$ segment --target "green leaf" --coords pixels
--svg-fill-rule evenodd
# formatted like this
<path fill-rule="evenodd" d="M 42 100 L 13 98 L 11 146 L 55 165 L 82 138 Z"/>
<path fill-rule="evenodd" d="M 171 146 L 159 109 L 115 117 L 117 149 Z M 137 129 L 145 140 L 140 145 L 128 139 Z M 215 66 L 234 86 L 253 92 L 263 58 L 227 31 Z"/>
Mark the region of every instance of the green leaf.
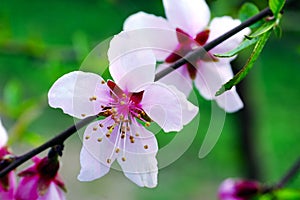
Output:
<path fill-rule="evenodd" d="M 250 57 L 244 67 L 229 81 L 222 86 L 216 94 L 217 97 L 226 91 L 229 90 L 234 86 L 244 79 L 246 75 L 247 75 L 262 51 L 262 50 L 271 34 L 271 30 L 267 32 L 266 32 L 261 36 L 256 44 Z"/>
<path fill-rule="evenodd" d="M 299 200 L 300 198 L 300 190 L 290 189 L 280 189 L 282 190 L 275 191 L 274 194 L 278 199 L 283 200 Z"/>
<path fill-rule="evenodd" d="M 246 36 L 246 38 L 250 39 L 255 38 L 269 31 L 270 30 L 277 24 L 275 19 L 273 20 L 271 20 L 266 22 L 261 26 L 253 33 L 249 36 Z"/>
<path fill-rule="evenodd" d="M 248 3 L 243 4 L 243 5 L 240 10 L 239 13 L 239 17 L 242 22 L 257 14 L 258 12 L 259 14 L 259 9 L 252 3 L 246 2 Z M 256 28 L 261 25 L 262 21 L 262 20 L 250 26 L 250 28 Z"/>
<path fill-rule="evenodd" d="M 214 56 L 224 58 L 235 56 L 237 54 L 241 51 L 256 43 L 259 39 L 259 37 L 258 37 L 251 39 L 247 39 L 242 42 L 238 47 L 225 53 L 221 54 L 214 54 Z"/>
<path fill-rule="evenodd" d="M 282 9 L 285 3 L 285 0 L 269 0 L 269 6 L 275 17 L 276 19 L 279 13 Z"/>

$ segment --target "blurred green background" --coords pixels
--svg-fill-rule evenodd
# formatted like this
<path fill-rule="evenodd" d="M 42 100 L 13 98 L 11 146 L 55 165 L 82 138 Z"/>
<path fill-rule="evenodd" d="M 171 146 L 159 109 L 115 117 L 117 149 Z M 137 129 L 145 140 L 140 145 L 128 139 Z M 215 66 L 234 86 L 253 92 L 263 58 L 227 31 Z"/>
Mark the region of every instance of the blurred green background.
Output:
<path fill-rule="evenodd" d="M 79 171 L 79 153 L 81 146 L 80 137 L 76 134 L 67 141 L 62 162 L 61 172 L 68 189 L 67 198 L 76 200 L 83 199 L 108 199 L 155 199 L 159 200 L 170 199 L 216 199 L 216 191 L 221 181 L 228 177 L 238 177 L 257 176 L 266 183 L 275 183 L 298 157 L 300 150 L 299 107 L 300 91 L 300 27 L 298 23 L 300 16 L 299 1 L 286 8 L 282 22 L 283 34 L 281 39 L 272 36 L 255 67 L 243 83 L 242 93 L 246 99 L 247 112 L 252 116 L 251 120 L 241 123 L 241 116 L 246 114 L 242 112 L 227 115 L 223 132 L 217 144 L 211 153 L 203 159 L 198 159 L 198 152 L 208 127 L 210 116 L 210 103 L 199 97 L 198 101 L 201 113 L 201 118 L 197 135 L 189 149 L 175 162 L 169 166 L 160 170 L 158 187 L 154 189 L 139 188 L 124 177 L 121 172 L 113 170 L 103 178 L 89 183 L 80 183 L 76 178 Z M 131 14 L 141 10 L 164 17 L 162 2 L 158 0 L 147 1 L 133 0 L 61 0 L 43 1 L 1 0 L 0 7 L 0 115 L 5 126 L 9 131 L 12 149 L 18 155 L 35 147 L 71 125 L 74 121 L 59 110 L 52 109 L 47 104 L 47 92 L 57 78 L 68 72 L 79 69 L 81 63 L 91 50 L 100 42 L 121 31 L 124 20 Z M 245 1 L 208 0 L 213 16 L 229 15 L 237 17 L 239 8 Z M 241 143 L 241 126 L 250 127 L 256 156 L 255 163 L 260 169 L 253 172 L 243 151 L 243 143 Z M 234 65 L 240 68 L 245 63 L 250 50 L 242 53 Z M 166 135 L 158 134 L 160 146 L 174 138 L 174 133 Z M 267 5 L 267 1 L 253 1 L 261 10 Z M 298 177 L 288 186 L 299 189 L 300 181 Z M 95 67 L 106 68 L 107 62 L 103 61 L 101 65 Z M 189 134 L 190 130 L 188 126 L 183 132 Z"/>

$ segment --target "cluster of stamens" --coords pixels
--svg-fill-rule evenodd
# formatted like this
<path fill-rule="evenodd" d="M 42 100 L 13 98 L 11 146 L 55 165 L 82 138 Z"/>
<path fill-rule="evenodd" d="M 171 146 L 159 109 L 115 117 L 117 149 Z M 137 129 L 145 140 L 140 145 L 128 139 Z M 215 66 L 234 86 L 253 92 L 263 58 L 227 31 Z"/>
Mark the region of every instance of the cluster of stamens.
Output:
<path fill-rule="evenodd" d="M 138 120 L 145 123 L 145 126 L 150 126 L 150 119 L 139 105 L 139 100 L 135 100 L 140 98 L 139 96 L 136 98 L 132 98 L 132 95 L 136 95 L 134 93 L 129 95 L 129 94 L 124 93 L 121 89 L 117 88 L 115 90 L 111 88 L 111 102 L 106 105 L 101 105 L 102 110 L 99 115 L 113 120 L 113 124 L 108 126 L 104 124 L 100 123 L 99 126 L 93 128 L 92 130 L 96 132 L 100 126 L 100 128 L 103 128 L 106 126 L 107 131 L 105 135 L 107 138 L 111 138 L 111 134 L 117 134 L 115 142 L 113 151 L 111 155 L 107 160 L 107 163 L 110 164 L 111 163 L 111 159 L 114 153 L 118 153 L 121 151 L 120 146 L 122 141 L 123 155 L 121 159 L 122 161 L 126 161 L 125 152 L 125 148 L 126 138 L 129 139 L 130 143 L 134 144 L 136 138 L 141 135 L 130 128 L 133 120 L 139 119 Z M 89 101 L 93 102 L 97 101 L 97 96 L 93 96 L 89 97 Z M 149 146 L 148 145 L 144 145 L 143 148 L 148 150 Z M 98 137 L 97 141 L 100 142 L 104 139 Z M 86 136 L 85 139 L 88 140 L 91 136 Z M 117 132 L 113 130 L 118 129 Z M 122 91 L 122 93 L 119 92 Z"/>

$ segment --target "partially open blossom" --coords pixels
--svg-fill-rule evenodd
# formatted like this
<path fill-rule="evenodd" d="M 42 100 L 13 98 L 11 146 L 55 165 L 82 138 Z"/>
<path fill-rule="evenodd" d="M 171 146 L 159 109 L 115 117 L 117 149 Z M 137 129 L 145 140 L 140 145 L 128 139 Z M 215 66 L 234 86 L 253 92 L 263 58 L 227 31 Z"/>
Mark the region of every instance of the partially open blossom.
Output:
<path fill-rule="evenodd" d="M 59 164 L 57 158 L 50 158 L 46 157 L 42 159 L 38 158 L 39 157 L 35 157 L 31 160 L 35 163 L 30 167 L 19 173 L 20 178 L 21 177 L 18 188 L 16 194 L 16 200 L 64 200 L 65 198 L 64 192 L 65 188 L 64 184 L 60 178 L 58 174 Z"/>
<path fill-rule="evenodd" d="M 14 199 L 15 187 L 16 183 L 14 171 L 11 171 L 5 176 L 1 178 L 0 179 L 0 199 L 7 200 L 9 200 Z M 7 133 L 5 129 L 2 124 L 1 119 L 0 122 L 0 170 L 4 169 L 12 160 L 11 154 L 7 147 L 5 146 L 8 138 L 7 135 Z"/>
<path fill-rule="evenodd" d="M 259 183 L 255 181 L 244 180 L 238 179 L 227 179 L 219 186 L 218 196 L 220 200 L 248 200 L 248 199 L 257 195 L 261 187 Z"/>
<path fill-rule="evenodd" d="M 141 187 L 155 187 L 157 184 L 157 176 L 158 170 L 156 156 L 158 149 L 157 141 L 153 133 L 147 130 L 144 126 L 149 126 L 154 120 L 165 132 L 181 130 L 183 126 L 191 121 L 198 112 L 198 108 L 186 100 L 185 96 L 174 88 L 170 88 L 163 84 L 154 82 L 155 65 L 156 61 L 152 51 L 146 50 L 141 50 L 135 51 L 133 44 L 126 33 L 122 33 L 114 37 L 110 45 L 110 49 L 108 54 L 110 62 L 109 69 L 114 81 L 110 80 L 106 81 L 101 77 L 95 74 L 78 71 L 67 74 L 57 80 L 49 91 L 49 103 L 52 107 L 61 108 L 65 113 L 78 118 L 83 118 L 94 115 L 99 115 L 102 119 L 92 123 L 86 128 L 83 138 L 83 146 L 80 157 L 81 169 L 78 179 L 82 181 L 90 181 L 99 178 L 108 173 L 112 163 L 117 160 L 124 172 L 125 176 Z"/>
<path fill-rule="evenodd" d="M 220 36 L 241 23 L 239 20 L 235 20 L 228 16 L 213 18 L 209 25 L 210 13 L 209 8 L 204 0 L 163 0 L 163 3 L 167 19 L 142 12 L 131 15 L 124 23 L 124 30 L 128 31 L 141 29 L 145 29 L 145 32 L 151 32 L 145 35 L 145 44 L 155 48 L 154 52 L 156 56 L 157 60 L 165 62 L 157 68 L 160 71 L 179 59 L 195 48 L 202 46 Z M 216 97 L 215 94 L 222 85 L 231 79 L 233 75 L 230 64 L 231 58 L 221 59 L 213 57 L 213 54 L 220 53 L 224 53 L 237 47 L 243 39 L 245 34 L 249 33 L 249 29 L 247 28 L 237 34 L 208 52 L 205 58 L 189 60 L 188 63 L 162 78 L 160 81 L 164 83 L 173 85 L 188 96 L 192 89 L 192 81 L 194 81 L 195 85 L 203 97 L 207 99 L 215 99 L 220 107 L 229 112 L 234 112 L 242 108 L 243 104 L 234 87 L 229 91 L 220 96 Z M 150 29 L 169 30 L 168 34 L 163 34 L 163 31 L 152 31 Z"/>

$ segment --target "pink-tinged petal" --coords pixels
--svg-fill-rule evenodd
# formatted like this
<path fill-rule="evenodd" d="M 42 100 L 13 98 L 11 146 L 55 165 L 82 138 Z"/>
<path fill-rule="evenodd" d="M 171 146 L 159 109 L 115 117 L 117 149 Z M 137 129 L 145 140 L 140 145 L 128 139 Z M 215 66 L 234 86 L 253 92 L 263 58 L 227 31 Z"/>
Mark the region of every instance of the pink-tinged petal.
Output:
<path fill-rule="evenodd" d="M 211 22 L 209 27 L 210 31 L 210 36 L 209 34 L 208 42 L 209 42 L 224 34 L 226 32 L 237 26 L 241 23 L 240 20 L 236 19 L 232 19 L 232 18 L 228 16 L 223 16 L 225 17 L 220 17 L 214 18 Z M 242 42 L 246 35 L 250 33 L 250 29 L 249 28 L 245 28 L 245 29 L 241 31 L 222 43 L 211 50 L 210 52 L 215 54 L 216 53 L 225 53 L 237 47 Z"/>
<path fill-rule="evenodd" d="M 189 75 L 189 73 L 186 66 L 183 66 L 179 68 L 160 79 L 159 82 L 163 83 L 167 85 L 174 85 L 178 90 L 182 92 L 187 96 L 189 96 L 190 92 L 191 92 L 193 87 L 192 84 L 192 80 Z M 169 65 L 163 64 L 161 65 L 159 65 L 157 69 L 157 72 L 159 72 L 169 67 Z"/>
<path fill-rule="evenodd" d="M 183 125 L 182 116 L 182 110 L 180 102 L 180 97 L 177 96 L 175 92 L 166 85 L 162 83 L 153 83 L 144 87 L 144 91 L 143 98 L 141 102 L 142 107 L 148 116 L 162 128 L 166 132 L 174 131 L 178 131 L 182 129 Z"/>
<path fill-rule="evenodd" d="M 105 136 L 108 131 L 106 127 L 112 125 L 112 120 L 104 120 L 95 122 L 89 124 L 85 131 L 83 138 L 83 146 L 81 150 L 80 156 L 80 160 L 81 168 L 80 173 L 77 178 L 81 181 L 91 181 L 101 177 L 108 173 L 111 165 L 113 161 L 114 161 L 116 157 L 114 154 L 114 144 Z M 103 125 L 103 127 L 100 127 L 101 123 Z"/>
<path fill-rule="evenodd" d="M 7 176 L 8 180 L 8 188 L 4 187 L 6 188 L 4 188 L 0 181 L 0 199 L 6 200 L 7 198 L 7 200 L 14 199 L 14 197 L 16 186 L 16 180 L 14 172 L 10 172 Z"/>
<path fill-rule="evenodd" d="M 65 113 L 78 118 L 83 118 L 89 116 L 95 115 L 99 113 L 101 109 L 101 105 L 106 104 L 109 99 L 109 89 L 104 83 L 102 78 L 96 74 L 83 72 L 79 71 L 75 71 L 67 74 L 58 79 L 53 85 L 48 93 L 49 105 L 55 108 L 61 108 Z"/>
<path fill-rule="evenodd" d="M 220 96 L 216 97 L 215 94 L 221 87 L 225 83 L 230 80 L 233 76 L 233 72 L 232 72 L 230 64 L 225 64 L 221 62 L 212 63 L 206 62 L 201 62 L 199 65 L 198 72 L 195 81 L 195 85 L 203 97 L 210 100 L 215 99 L 221 108 L 228 112 L 234 112 L 238 110 L 244 106 L 236 92 L 234 87 L 229 91 L 226 92 Z"/>
<path fill-rule="evenodd" d="M 0 148 L 6 145 L 8 138 L 6 130 L 2 124 L 1 119 L 0 120 Z"/>
<path fill-rule="evenodd" d="M 161 17 L 158 17 L 154 15 L 141 12 L 137 12 L 139 13 L 134 14 L 127 18 L 125 22 L 123 27 L 125 31 L 131 31 L 135 36 L 136 40 L 138 40 L 142 43 L 144 47 L 151 48 L 156 56 L 156 59 L 161 61 L 165 59 L 176 47 L 178 43 L 175 30 L 167 20 Z"/>
<path fill-rule="evenodd" d="M 144 42 L 135 37 L 136 31 L 122 32 L 118 35 L 114 36 L 110 43 L 110 46 L 108 52 L 108 56 L 110 64 L 109 68 L 111 75 L 117 84 L 124 90 L 135 91 L 137 87 L 146 83 L 152 82 L 154 81 L 156 60 L 154 55 L 152 51 L 148 49 L 143 46 Z"/>
<path fill-rule="evenodd" d="M 123 156 L 118 156 L 118 161 L 126 177 L 128 178 L 136 184 L 141 187 L 147 187 L 152 188 L 157 185 L 157 179 L 158 169 L 157 165 L 156 154 L 158 150 L 157 142 L 155 136 L 151 132 L 147 130 L 143 127 L 135 122 L 133 122 L 131 127 L 134 131 L 139 133 L 139 137 L 135 137 L 135 142 L 131 144 L 127 144 L 125 152 L 123 149 L 119 154 Z"/>
<path fill-rule="evenodd" d="M 199 110 L 199 108 L 188 101 L 186 96 L 180 91 L 175 87 L 174 86 L 170 86 L 170 90 L 171 88 L 177 96 L 178 97 L 179 97 L 181 109 L 182 109 L 182 119 L 183 125 L 186 125 L 192 121 L 193 119 L 197 114 Z"/>
<path fill-rule="evenodd" d="M 38 200 L 64 200 L 66 199 L 64 194 L 62 190 L 58 187 L 56 186 L 54 182 L 51 182 L 48 189 L 47 190 L 46 194 L 42 196 L 39 197 Z"/>
<path fill-rule="evenodd" d="M 195 37 L 197 33 L 203 30 L 208 24 L 210 17 L 210 13 L 209 8 L 204 0 L 175 0 L 177 1 L 171 0 L 163 0 L 166 15 L 168 20 L 175 28 L 179 28 L 187 32 L 193 37 Z"/>
<path fill-rule="evenodd" d="M 235 112 L 243 108 L 244 105 L 237 92 L 235 87 L 232 88 L 232 89 L 226 92 L 220 96 L 216 97 L 216 101 L 219 106 L 219 107 L 223 108 L 226 112 L 231 113 Z"/>
<path fill-rule="evenodd" d="M 38 185 L 38 177 L 36 176 L 32 177 L 27 177 L 21 178 L 16 194 L 16 200 L 36 200 L 38 197 L 38 193 L 37 189 Z"/>

